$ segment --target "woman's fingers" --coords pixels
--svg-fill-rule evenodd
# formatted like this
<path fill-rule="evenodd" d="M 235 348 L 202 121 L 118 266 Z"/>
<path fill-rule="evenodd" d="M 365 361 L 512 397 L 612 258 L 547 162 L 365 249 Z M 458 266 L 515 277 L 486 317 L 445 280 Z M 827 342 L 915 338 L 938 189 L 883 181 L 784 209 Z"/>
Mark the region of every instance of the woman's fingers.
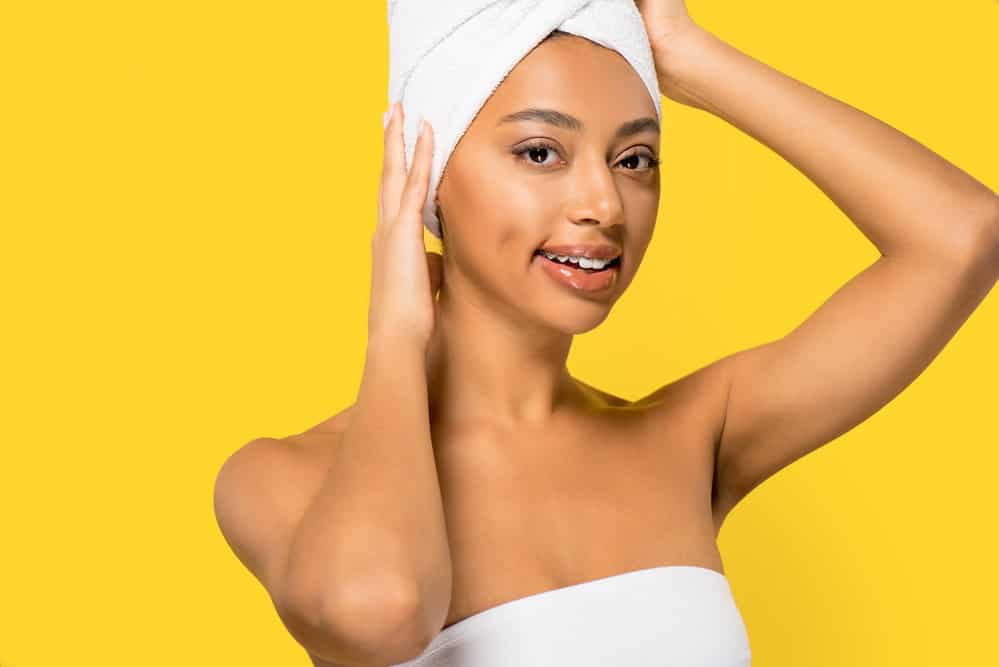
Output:
<path fill-rule="evenodd" d="M 422 227 L 422 209 L 427 195 L 433 155 L 433 145 L 432 130 L 428 123 L 420 123 L 412 164 L 407 174 L 403 133 L 404 115 L 401 103 L 392 104 L 389 122 L 386 128 L 382 178 L 379 193 L 379 221 L 391 223 L 402 216 L 411 216 L 421 220 L 418 229 Z"/>
<path fill-rule="evenodd" d="M 422 207 L 427 198 L 433 153 L 431 136 L 423 124 L 415 142 L 413 157 L 407 173 L 403 139 L 403 120 L 401 105 L 395 104 L 386 132 L 382 180 L 379 196 L 380 220 L 372 236 L 371 305 L 369 309 L 369 337 L 404 331 L 425 343 L 432 333 L 436 315 L 434 292 L 441 283 L 440 256 L 428 257 L 423 238 Z"/>
<path fill-rule="evenodd" d="M 399 217 L 413 216 L 421 221 L 417 227 L 422 238 L 422 209 L 426 199 L 429 186 L 429 178 L 433 153 L 433 142 L 432 131 L 429 124 L 421 121 L 418 137 L 414 151 L 413 163 L 407 177 L 399 207 Z"/>
<path fill-rule="evenodd" d="M 392 104 L 389 122 L 385 130 L 383 166 L 379 199 L 380 222 L 394 220 L 398 213 L 401 194 L 403 190 L 406 176 L 404 146 L 402 137 L 403 111 L 400 104 L 397 102 Z"/>

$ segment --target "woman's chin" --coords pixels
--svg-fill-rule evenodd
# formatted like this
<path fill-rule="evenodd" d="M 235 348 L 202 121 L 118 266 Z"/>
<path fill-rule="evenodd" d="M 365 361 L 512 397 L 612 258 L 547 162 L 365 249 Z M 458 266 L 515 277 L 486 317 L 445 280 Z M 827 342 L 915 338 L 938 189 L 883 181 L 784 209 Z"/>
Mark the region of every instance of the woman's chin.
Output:
<path fill-rule="evenodd" d="M 573 303 L 556 303 L 550 300 L 547 308 L 543 307 L 543 319 L 551 328 L 569 335 L 575 335 L 585 333 L 597 327 L 606 319 L 610 312 L 611 303 L 603 302 Z"/>

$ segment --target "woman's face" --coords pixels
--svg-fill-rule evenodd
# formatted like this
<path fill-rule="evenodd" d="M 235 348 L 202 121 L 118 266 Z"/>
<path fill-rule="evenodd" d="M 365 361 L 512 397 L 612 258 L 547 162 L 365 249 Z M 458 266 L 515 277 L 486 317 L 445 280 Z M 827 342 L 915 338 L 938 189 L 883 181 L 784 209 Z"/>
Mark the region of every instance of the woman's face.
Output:
<path fill-rule="evenodd" d="M 620 54 L 573 35 L 545 41 L 521 60 L 486 102 L 450 156 L 436 196 L 444 222 L 448 290 L 471 289 L 531 319 L 567 333 L 585 332 L 600 323 L 635 275 L 653 232 L 661 190 L 658 161 L 660 134 L 653 102 L 641 78 Z M 557 281 L 551 272 L 566 271 L 537 253 L 543 247 L 574 244 L 611 246 L 620 252 L 617 268 L 588 278 L 610 278 L 610 285 L 596 292 L 569 286 L 582 280 Z"/>

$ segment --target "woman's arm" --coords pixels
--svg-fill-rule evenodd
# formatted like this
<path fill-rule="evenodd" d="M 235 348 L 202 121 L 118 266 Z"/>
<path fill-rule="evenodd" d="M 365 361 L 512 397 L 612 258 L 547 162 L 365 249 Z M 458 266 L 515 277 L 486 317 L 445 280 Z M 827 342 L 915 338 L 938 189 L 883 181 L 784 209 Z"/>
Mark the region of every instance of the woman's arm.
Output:
<path fill-rule="evenodd" d="M 931 259 L 951 251 L 977 250 L 984 242 L 999 243 L 998 237 L 982 238 L 983 232 L 996 231 L 999 214 L 999 195 L 913 139 L 868 114 L 788 76 L 742 52 L 701 27 L 691 24 L 690 28 L 653 47 L 661 88 L 683 98 L 681 102 L 713 113 L 769 147 L 806 175 L 843 211 L 883 255 L 913 252 Z"/>
<path fill-rule="evenodd" d="M 425 347 L 401 335 L 390 338 L 369 337 L 363 375 L 357 397 L 318 486 L 291 535 L 283 584 L 288 617 L 304 619 L 296 637 L 313 656 L 332 663 L 379 665 L 407 661 L 419 654 L 442 625 L 450 604 L 452 576 L 448 539 L 429 426 Z"/>
<path fill-rule="evenodd" d="M 728 399 L 716 457 L 717 491 L 729 509 L 750 490 L 788 464 L 852 428 L 886 404 L 920 374 L 958 330 L 999 278 L 999 197 L 987 187 L 909 137 L 856 108 L 832 98 L 748 56 L 690 21 L 683 20 L 667 39 L 654 41 L 653 50 L 663 92 L 672 99 L 713 113 L 776 151 L 826 193 L 883 255 L 839 289 L 801 325 L 781 339 L 731 355 L 721 361 L 728 386 Z"/>

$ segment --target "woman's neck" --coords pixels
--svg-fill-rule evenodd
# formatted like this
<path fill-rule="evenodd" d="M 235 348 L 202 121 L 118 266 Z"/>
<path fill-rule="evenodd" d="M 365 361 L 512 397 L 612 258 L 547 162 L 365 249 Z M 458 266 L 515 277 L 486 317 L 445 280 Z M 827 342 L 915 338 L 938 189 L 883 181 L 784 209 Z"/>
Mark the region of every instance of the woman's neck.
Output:
<path fill-rule="evenodd" d="M 529 422 L 535 424 L 548 421 L 560 408 L 581 398 L 582 390 L 567 370 L 566 363 L 573 337 L 550 329 L 542 330 L 513 323 L 494 307 L 482 307 L 470 299 L 456 298 L 442 288 L 439 300 L 435 329 L 427 348 L 428 395 L 432 412 L 449 420 L 486 420 L 510 425 Z"/>

